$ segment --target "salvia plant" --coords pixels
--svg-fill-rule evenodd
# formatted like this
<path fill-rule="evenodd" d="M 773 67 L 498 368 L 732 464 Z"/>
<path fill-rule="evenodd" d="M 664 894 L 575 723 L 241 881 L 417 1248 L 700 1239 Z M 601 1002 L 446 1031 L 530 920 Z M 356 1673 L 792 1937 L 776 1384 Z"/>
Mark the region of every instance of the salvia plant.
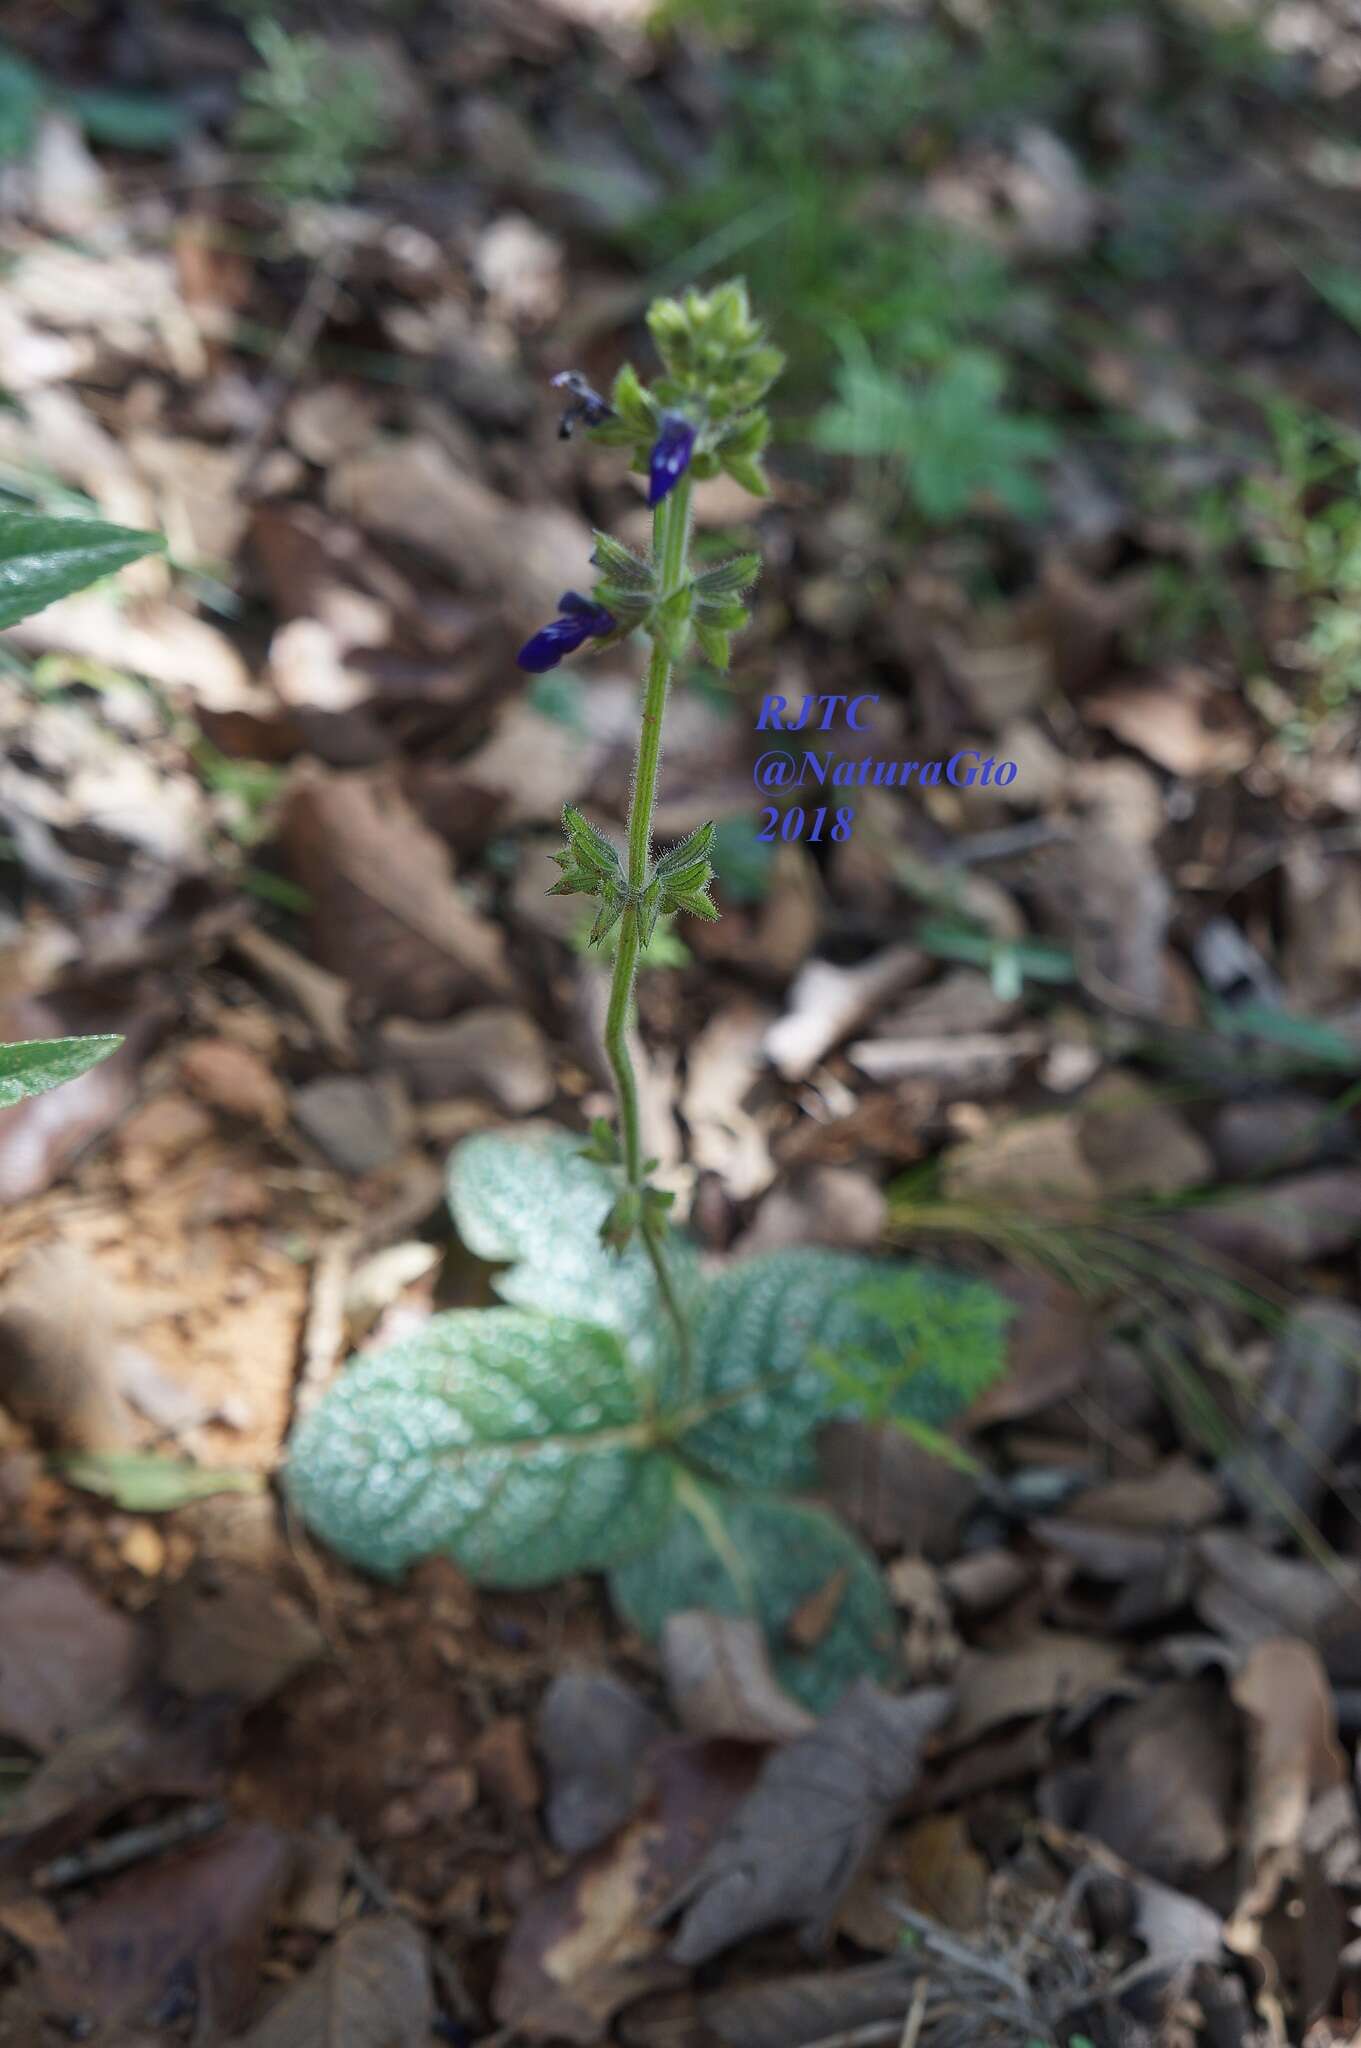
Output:
<path fill-rule="evenodd" d="M 625 364 L 606 399 L 571 371 L 556 380 L 569 399 L 561 427 L 627 451 L 653 506 L 652 547 L 645 557 L 599 532 L 590 593 L 571 591 L 519 654 L 520 666 L 539 674 L 578 652 L 643 635 L 650 644 L 624 846 L 568 805 L 554 892 L 594 899 L 593 942 L 614 947 L 605 1041 L 617 1098 L 617 1123 L 598 1122 L 587 1141 L 542 1126 L 469 1138 L 450 1161 L 449 1206 L 465 1247 L 501 1268 L 493 1284 L 504 1306 L 438 1313 L 407 1341 L 352 1363 L 294 1434 L 287 1484 L 306 1520 L 343 1555 L 379 1574 L 440 1551 L 490 1587 L 530 1587 L 582 1570 L 605 1572 L 617 1611 L 650 1639 L 673 1611 L 696 1607 L 758 1619 L 782 1680 L 814 1709 L 824 1707 L 858 1674 L 896 1675 L 898 1631 L 875 1562 L 839 1521 L 812 1501 L 819 1426 L 864 1407 L 929 1439 L 1000 1370 L 1005 1306 L 990 1288 L 930 1268 L 816 1248 L 770 1254 L 705 1272 L 689 1239 L 669 1226 L 670 1195 L 650 1181 L 627 1037 L 638 957 L 662 916 L 715 917 L 712 823 L 660 853 L 651 835 L 672 669 L 691 645 L 722 669 L 760 564 L 752 554 L 698 572 L 690 562 L 692 484 L 722 470 L 762 494 L 767 393 L 781 366 L 736 283 L 653 305 L 648 322 L 663 368 L 650 388 Z M 790 1626 L 815 1593 L 819 1626 Z"/>
<path fill-rule="evenodd" d="M 59 518 L 0 512 L 0 630 L 12 626 L 25 617 L 165 545 L 161 537 L 84 518 Z M 0 1044 L 0 1108 L 7 1108 L 77 1077 L 116 1049 L 122 1041 L 115 1035 L 94 1036 Z"/>

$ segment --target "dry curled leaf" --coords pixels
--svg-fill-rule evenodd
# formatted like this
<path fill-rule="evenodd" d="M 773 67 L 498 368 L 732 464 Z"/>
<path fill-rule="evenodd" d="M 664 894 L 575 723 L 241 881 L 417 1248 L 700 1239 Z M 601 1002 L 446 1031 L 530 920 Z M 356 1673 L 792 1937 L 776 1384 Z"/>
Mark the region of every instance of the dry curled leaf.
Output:
<path fill-rule="evenodd" d="M 56 1244 L 33 1249 L 18 1263 L 0 1295 L 0 1406 L 35 1431 L 42 1443 L 64 1450 L 99 1452 L 124 1450 L 131 1441 L 131 1420 L 113 1375 L 122 1315 L 118 1300 L 95 1263 L 75 1248 Z"/>
<path fill-rule="evenodd" d="M 360 1921 L 340 1934 L 309 1973 L 292 1985 L 270 2012 L 241 2039 L 237 2048 L 426 2048 L 434 2016 L 424 1944 L 416 1929 L 400 1916 L 385 1914 Z"/>
<path fill-rule="evenodd" d="M 771 1669 L 762 1630 L 751 1618 L 720 1615 L 699 1609 L 674 1612 L 664 1624 L 661 1649 L 669 1697 L 680 1722 L 692 1733 L 761 1742 L 794 1739 L 816 1726 L 813 1716 L 781 1688 Z"/>
<path fill-rule="evenodd" d="M 113 1708 L 130 1688 L 139 1664 L 139 1640 L 132 1622 L 97 1598 L 65 1565 L 51 1563 L 28 1569 L 0 1566 L 0 1732 L 40 1754 L 48 1753 Z"/>
<path fill-rule="evenodd" d="M 107 2024 L 154 2025 L 190 2006 L 204 2017 L 215 2035 L 240 2023 L 253 1999 L 273 1908 L 287 1880 L 291 1854 L 285 1837 L 265 1823 L 232 1824 L 190 1850 L 135 1867 L 78 1910 L 65 1926 L 66 1948 L 44 1965 L 44 1991 L 54 2011 L 85 2021 L 94 2015 Z"/>
<path fill-rule="evenodd" d="M 282 820 L 283 840 L 297 879 L 309 895 L 312 951 L 321 965 L 346 979 L 381 1010 L 427 1019 L 442 1018 L 457 1006 L 490 994 L 504 997 L 515 992 L 501 929 L 477 912 L 454 883 L 446 848 L 419 821 L 389 776 L 327 773 L 314 769 L 296 778 Z"/>
<path fill-rule="evenodd" d="M 665 1937 L 655 1922 L 669 1897 L 751 1785 L 756 1752 L 748 1745 L 684 1739 L 666 1744 L 652 1756 L 652 1791 L 641 1811 L 601 1847 L 579 1860 L 566 1875 L 535 1895 L 523 1910 L 504 1948 L 494 1996 L 495 2017 L 519 2034 L 535 2038 L 563 2038 L 593 2048 L 612 2014 L 644 1993 L 679 1981 L 675 1964 L 667 1958 Z"/>
<path fill-rule="evenodd" d="M 827 1936 L 839 1902 L 873 1850 L 894 1809 L 916 1784 L 925 1743 L 950 1716 L 954 1696 L 948 1688 L 926 1688 L 902 1699 L 891 1697 L 869 1680 L 860 1679 L 815 1729 L 767 1759 L 756 1786 L 697 1868 L 670 1901 L 669 1910 L 685 1909 L 670 1955 L 681 1964 L 698 1965 L 750 1933 L 786 1923 L 799 1926 L 806 1946 L 817 1947 Z"/>
<path fill-rule="evenodd" d="M 637 1801 L 640 1767 L 647 1752 L 666 1734 L 665 1724 L 627 1685 L 605 1673 L 565 1672 L 553 1680 L 541 1703 L 535 1729 L 535 1743 L 546 1772 L 545 1818 L 550 1838 L 559 1849 L 576 1854 L 599 1845 L 630 1816 Z"/>
<path fill-rule="evenodd" d="M 204 1554 L 159 1597 L 153 1616 L 157 1676 L 188 1698 L 224 1697 L 246 1707 L 260 1704 L 324 1652 L 324 1637 L 296 1601 L 280 1590 L 270 1574 Z"/>

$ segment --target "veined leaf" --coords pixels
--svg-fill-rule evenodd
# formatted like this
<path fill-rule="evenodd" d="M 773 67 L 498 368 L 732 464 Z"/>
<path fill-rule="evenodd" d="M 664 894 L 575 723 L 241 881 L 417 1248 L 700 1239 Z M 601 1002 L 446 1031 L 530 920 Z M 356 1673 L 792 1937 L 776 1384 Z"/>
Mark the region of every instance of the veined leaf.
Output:
<path fill-rule="evenodd" d="M 0 513 L 0 628 L 6 627 L 102 577 L 166 545 L 161 536 L 92 520 Z"/>
<path fill-rule="evenodd" d="M 462 1241 L 481 1259 L 515 1262 L 493 1281 L 506 1302 L 609 1328 L 622 1339 L 629 1359 L 642 1369 L 670 1356 L 671 1336 L 645 1248 L 637 1241 L 621 1255 L 605 1248 L 598 1233 L 624 1186 L 621 1172 L 582 1156 L 582 1140 L 562 1131 L 532 1131 L 516 1135 L 480 1134 L 459 1145 L 450 1163 L 449 1196 L 451 1210 Z M 683 1299 L 692 1297 L 699 1281 L 694 1249 L 674 1235 L 667 1246 L 674 1282 Z"/>
<path fill-rule="evenodd" d="M 671 1501 L 672 1461 L 649 1446 L 620 1342 L 605 1328 L 509 1309 L 442 1313 L 406 1342 L 351 1365 L 295 1433 L 287 1477 L 288 1489 L 309 1525 L 341 1554 L 372 1571 L 389 1574 L 418 1558 L 445 1551 L 481 1583 L 510 1587 L 542 1584 L 577 1570 L 601 1569 L 647 1546 L 664 1526 Z"/>
<path fill-rule="evenodd" d="M 94 1036 L 0 1044 L 0 1108 L 11 1107 L 24 1098 L 40 1094 L 79 1076 L 117 1049 L 124 1041 L 117 1035 Z"/>
<path fill-rule="evenodd" d="M 819 1358 L 844 1358 L 886 1390 L 883 1413 L 939 1427 L 994 1379 L 1002 1368 L 1005 1303 L 992 1289 L 921 1266 L 889 1262 L 828 1250 L 804 1249 L 773 1253 L 731 1266 L 711 1281 L 701 1300 L 695 1333 L 701 1402 L 711 1411 L 682 1437 L 686 1454 L 730 1481 L 761 1487 L 797 1486 L 813 1478 L 813 1434 L 820 1423 L 849 1409 Z"/>
<path fill-rule="evenodd" d="M 615 1568 L 610 1575 L 610 1592 L 621 1615 L 649 1639 L 657 1639 L 669 1614 L 698 1607 L 717 1614 L 751 1616 L 763 1627 L 778 1680 L 814 1712 L 824 1712 L 856 1677 L 870 1675 L 890 1683 L 899 1676 L 898 1630 L 888 1596 L 872 1559 L 834 1517 L 819 1508 L 705 1485 L 684 1474 L 677 1481 L 675 1509 L 664 1536 L 656 1548 Z M 844 1574 L 840 1597 L 821 1635 L 808 1650 L 792 1646 L 786 1632 L 797 1611 L 839 1574 Z"/>

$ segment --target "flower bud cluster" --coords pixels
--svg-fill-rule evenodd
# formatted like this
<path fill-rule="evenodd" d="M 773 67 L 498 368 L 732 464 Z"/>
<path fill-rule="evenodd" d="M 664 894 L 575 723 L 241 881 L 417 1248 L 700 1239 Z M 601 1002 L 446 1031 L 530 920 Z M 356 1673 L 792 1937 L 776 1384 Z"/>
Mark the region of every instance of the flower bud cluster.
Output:
<path fill-rule="evenodd" d="M 696 291 L 654 303 L 647 318 L 664 370 L 649 390 L 629 363 L 619 369 L 607 401 L 578 372 L 562 371 L 552 381 L 571 396 L 559 429 L 568 435 L 580 424 L 595 440 L 632 450 L 632 469 L 648 478 L 649 504 L 661 506 L 687 475 L 701 480 L 725 472 L 757 496 L 769 491 L 761 459 L 770 424 L 762 402 L 784 361 L 751 315 L 745 285 L 732 281 L 705 295 Z M 638 555 L 608 534 L 596 533 L 593 560 L 601 574 L 588 600 L 566 592 L 559 617 L 535 634 L 520 652 L 518 665 L 539 674 L 592 640 L 606 646 L 641 627 L 676 661 L 693 634 L 705 659 L 721 670 L 728 666 L 731 635 L 749 623 L 743 597 L 757 577 L 760 558 L 746 554 L 707 570 L 673 589 L 661 590 L 659 563 Z"/>

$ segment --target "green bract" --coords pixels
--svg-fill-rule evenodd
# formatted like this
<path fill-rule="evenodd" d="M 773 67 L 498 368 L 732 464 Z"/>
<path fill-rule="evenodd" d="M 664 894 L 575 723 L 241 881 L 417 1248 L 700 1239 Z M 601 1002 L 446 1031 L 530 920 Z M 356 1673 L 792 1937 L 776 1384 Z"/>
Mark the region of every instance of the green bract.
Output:
<path fill-rule="evenodd" d="M 818 1709 L 861 1672 L 891 1679 L 898 1659 L 890 1606 L 872 1557 L 829 1514 L 784 1492 L 813 1484 L 816 1429 L 848 1406 L 821 1356 L 843 1359 L 882 1390 L 884 1412 L 939 1426 L 1000 1370 L 1005 1307 L 990 1289 L 926 1269 L 825 1250 L 773 1253 L 702 1278 L 692 1248 L 673 1239 L 668 1264 L 694 1334 L 694 1379 L 687 1388 L 650 1261 L 636 1237 L 621 1256 L 600 1243 L 600 1229 L 626 1195 L 620 1170 L 587 1155 L 566 1132 L 539 1131 L 468 1139 L 451 1162 L 450 1205 L 468 1248 L 504 1265 L 493 1284 L 510 1307 L 439 1314 L 417 1335 L 389 1351 L 354 1363 L 294 1436 L 288 1490 L 313 1528 L 353 1562 L 384 1574 L 438 1551 L 490 1586 L 535 1585 L 581 1569 L 606 1570 L 621 1614 L 650 1636 L 676 1608 L 703 1606 L 760 1620 L 784 1683 Z M 840 1573 L 836 1610 L 813 1648 L 794 1651 L 784 1637 L 793 1611 Z"/>

